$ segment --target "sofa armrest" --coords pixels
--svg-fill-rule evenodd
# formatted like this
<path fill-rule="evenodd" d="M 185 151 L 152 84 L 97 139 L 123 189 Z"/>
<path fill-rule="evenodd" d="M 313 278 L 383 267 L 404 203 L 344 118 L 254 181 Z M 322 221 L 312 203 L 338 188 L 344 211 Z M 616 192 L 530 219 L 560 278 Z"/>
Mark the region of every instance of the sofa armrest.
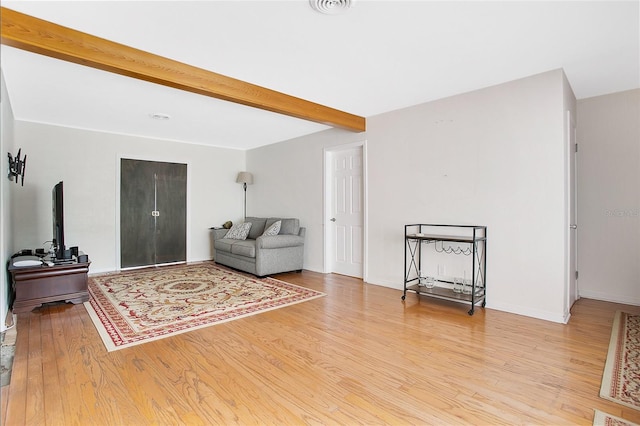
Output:
<path fill-rule="evenodd" d="M 256 243 L 256 249 L 269 249 L 300 246 L 304 245 L 304 237 L 297 235 L 290 235 L 282 234 L 284 235 L 265 236 L 261 236 L 257 238 Z"/>
<path fill-rule="evenodd" d="M 213 237 L 214 241 L 220 239 L 224 238 L 224 237 L 227 233 L 230 230 L 226 229 L 222 228 L 223 229 L 213 229 Z"/>

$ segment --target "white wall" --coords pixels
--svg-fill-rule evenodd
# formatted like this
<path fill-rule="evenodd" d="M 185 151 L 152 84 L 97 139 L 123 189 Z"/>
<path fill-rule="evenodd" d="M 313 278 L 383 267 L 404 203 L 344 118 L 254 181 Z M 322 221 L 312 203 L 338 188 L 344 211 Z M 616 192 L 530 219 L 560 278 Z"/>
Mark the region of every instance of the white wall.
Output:
<path fill-rule="evenodd" d="M 247 152 L 247 165 L 257 173 L 252 196 L 256 207 L 249 213 L 299 216 L 312 230 L 306 241 L 305 268 L 322 270 L 322 175 L 323 147 L 366 139 L 368 156 L 368 282 L 400 289 L 402 285 L 404 248 L 403 225 L 409 223 L 439 223 L 488 225 L 487 307 L 560 322 L 564 321 L 565 285 L 565 198 L 564 91 L 562 70 L 556 70 L 520 80 L 368 118 L 366 134 L 356 135 L 341 132 L 323 133 Z"/>
<path fill-rule="evenodd" d="M 0 253 L 4 266 L 12 254 L 13 238 L 13 230 L 11 224 L 11 207 L 12 192 L 21 190 L 21 188 L 11 181 L 6 178 L 8 174 L 8 164 L 7 157 L 2 157 L 0 172 L 0 228 L 1 232 L 0 243 Z M 14 142 L 14 119 L 10 102 L 7 94 L 4 77 L 0 69 L 0 152 L 3 155 L 9 151 L 13 155 L 17 154 Z M 7 278 L 7 273 L 0 273 L 0 333 L 6 329 L 5 320 L 9 308 L 8 303 L 10 284 Z"/>
<path fill-rule="evenodd" d="M 235 180 L 236 173 L 245 168 L 245 153 L 240 151 L 67 128 L 18 120 L 15 124 L 15 141 L 29 157 L 24 188 L 14 194 L 13 213 L 14 244 L 12 249 L 43 247 L 44 242 L 52 239 L 51 190 L 58 181 L 65 181 L 65 241 L 68 246 L 76 245 L 89 256 L 92 262 L 90 272 L 114 271 L 117 266 L 116 252 L 118 243 L 116 236 L 118 166 L 120 157 L 188 163 L 189 243 L 187 250 L 188 261 L 212 259 L 212 247 L 209 227 L 221 225 L 225 220 L 242 218 L 242 197 Z"/>
<path fill-rule="evenodd" d="M 305 251 L 305 268 L 318 271 L 323 269 L 323 155 L 326 147 L 367 140 L 368 181 L 368 282 L 402 289 L 404 241 L 403 224 L 416 222 L 488 225 L 488 307 L 560 322 L 565 319 L 566 175 L 564 113 L 571 101 L 561 69 L 527 78 L 369 118 L 367 133 L 357 134 L 335 129 L 250 151 L 244 152 L 102 133 L 17 121 L 15 125 L 15 140 L 30 157 L 24 191 L 17 192 L 13 203 L 15 240 L 12 251 L 24 247 L 38 247 L 51 238 L 50 195 L 54 183 L 64 179 L 67 238 L 69 245 L 77 245 L 91 256 L 93 272 L 116 269 L 116 203 L 117 163 L 119 156 L 189 163 L 191 216 L 189 260 L 210 259 L 212 254 L 208 227 L 242 217 L 242 189 L 235 181 L 236 172 L 245 169 L 254 173 L 255 183 L 247 189 L 247 214 L 299 217 L 308 230 Z M 457 274 L 458 261 L 450 261 L 450 275 Z"/>
<path fill-rule="evenodd" d="M 324 247 L 322 243 L 324 234 L 323 213 L 323 164 L 324 148 L 342 144 L 364 141 L 365 135 L 338 129 L 331 129 L 304 137 L 247 151 L 247 169 L 254 174 L 254 184 L 247 188 L 247 216 L 299 217 L 302 226 L 306 227 L 306 240 L 304 258 L 304 269 L 323 272 Z"/>
<path fill-rule="evenodd" d="M 578 208 L 579 238 L 578 267 L 580 272 L 579 287 L 580 296 L 629 304 L 640 305 L 640 89 L 584 99 L 578 101 Z"/>

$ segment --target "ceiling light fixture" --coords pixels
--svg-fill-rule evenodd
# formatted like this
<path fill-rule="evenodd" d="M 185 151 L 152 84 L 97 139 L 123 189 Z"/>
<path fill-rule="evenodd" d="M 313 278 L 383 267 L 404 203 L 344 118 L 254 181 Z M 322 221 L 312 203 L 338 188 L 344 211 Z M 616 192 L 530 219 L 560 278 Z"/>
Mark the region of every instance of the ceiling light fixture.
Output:
<path fill-rule="evenodd" d="M 162 113 L 152 113 L 148 115 L 151 117 L 149 118 L 165 121 L 163 120 L 168 120 L 171 118 L 170 115 Z"/>
<path fill-rule="evenodd" d="M 332 15 L 344 13 L 349 10 L 355 1 L 356 0 L 309 0 L 311 7 L 318 12 L 325 14 L 330 14 Z"/>

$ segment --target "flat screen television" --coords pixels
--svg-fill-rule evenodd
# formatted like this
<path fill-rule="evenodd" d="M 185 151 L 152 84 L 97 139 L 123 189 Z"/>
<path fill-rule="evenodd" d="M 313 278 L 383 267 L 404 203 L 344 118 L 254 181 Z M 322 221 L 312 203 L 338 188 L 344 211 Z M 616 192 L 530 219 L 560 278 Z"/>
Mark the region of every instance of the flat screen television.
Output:
<path fill-rule="evenodd" d="M 63 183 L 62 181 L 55 185 L 52 191 L 53 242 L 55 257 L 54 261 L 57 260 L 69 260 L 72 258 L 70 251 L 66 250 L 64 235 L 64 210 L 63 187 Z"/>

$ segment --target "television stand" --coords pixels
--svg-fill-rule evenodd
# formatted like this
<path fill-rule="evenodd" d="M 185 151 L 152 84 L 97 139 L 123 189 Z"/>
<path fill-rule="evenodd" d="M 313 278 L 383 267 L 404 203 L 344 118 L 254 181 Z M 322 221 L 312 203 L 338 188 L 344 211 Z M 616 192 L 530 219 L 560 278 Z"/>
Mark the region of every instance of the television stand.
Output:
<path fill-rule="evenodd" d="M 13 313 L 29 312 L 45 303 L 63 301 L 78 304 L 90 300 L 87 288 L 87 279 L 90 261 L 82 262 L 75 260 L 71 263 L 48 265 L 47 264 L 32 266 L 19 267 L 14 265 L 14 259 L 12 259 L 8 268 L 12 278 L 12 288 L 14 297 L 13 304 Z"/>

